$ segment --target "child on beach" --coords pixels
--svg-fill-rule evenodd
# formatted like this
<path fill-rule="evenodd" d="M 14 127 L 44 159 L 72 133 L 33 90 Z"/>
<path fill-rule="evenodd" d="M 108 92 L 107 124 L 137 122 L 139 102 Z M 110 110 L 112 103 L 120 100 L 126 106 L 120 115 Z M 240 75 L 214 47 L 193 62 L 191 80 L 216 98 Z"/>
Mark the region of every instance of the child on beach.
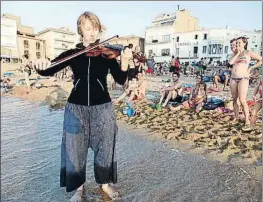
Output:
<path fill-rule="evenodd" d="M 199 113 L 202 109 L 207 100 L 207 94 L 206 87 L 207 89 L 206 83 L 202 82 L 196 86 L 196 87 L 191 90 L 189 100 L 188 100 L 184 102 L 180 105 L 176 107 L 170 106 L 170 110 L 175 111 L 177 111 L 183 108 L 187 109 L 191 108 L 195 108 L 197 113 Z"/>

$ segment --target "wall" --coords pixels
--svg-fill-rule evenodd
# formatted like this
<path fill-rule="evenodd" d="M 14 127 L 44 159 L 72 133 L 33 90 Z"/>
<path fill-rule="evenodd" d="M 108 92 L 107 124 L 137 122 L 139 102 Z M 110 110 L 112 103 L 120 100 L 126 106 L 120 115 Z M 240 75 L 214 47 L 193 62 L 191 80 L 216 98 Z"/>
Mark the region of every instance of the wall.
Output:
<path fill-rule="evenodd" d="M 29 54 L 29 58 L 33 60 L 38 59 L 41 59 L 45 58 L 46 55 L 45 50 L 45 44 L 43 40 L 39 40 L 38 38 L 29 37 L 24 34 L 25 35 L 18 35 L 18 42 L 19 56 L 21 59 L 23 55 L 28 53 Z M 40 48 L 38 50 L 36 43 L 38 43 L 40 44 Z M 28 46 L 24 44 L 24 41 L 28 41 Z M 39 55 L 37 58 L 37 53 L 41 54 L 40 55 L 40 58 L 39 57 Z"/>
<path fill-rule="evenodd" d="M 176 13 L 176 19 L 174 25 L 174 32 L 183 32 L 199 30 L 199 23 L 197 18 L 190 16 L 190 12 L 186 9 L 182 10 L 178 10 Z"/>
<path fill-rule="evenodd" d="M 17 40 L 17 25 L 15 20 L 2 17 L 1 18 L 1 49 L 3 52 L 1 51 L 1 55 L 3 56 L 5 55 L 9 57 L 16 58 L 18 57 Z"/>

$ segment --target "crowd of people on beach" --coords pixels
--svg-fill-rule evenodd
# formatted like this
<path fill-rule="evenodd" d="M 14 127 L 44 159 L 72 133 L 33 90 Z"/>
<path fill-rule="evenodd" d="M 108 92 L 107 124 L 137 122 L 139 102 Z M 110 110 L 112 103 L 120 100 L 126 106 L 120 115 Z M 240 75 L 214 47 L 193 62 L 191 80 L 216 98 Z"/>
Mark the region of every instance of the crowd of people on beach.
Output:
<path fill-rule="evenodd" d="M 160 98 L 157 106 L 163 108 L 169 105 L 169 109 L 175 111 L 185 108 L 195 108 L 196 112 L 200 112 L 208 101 L 208 94 L 211 92 L 220 92 L 219 83 L 223 84 L 222 91 L 227 91 L 227 87 L 230 86 L 235 116 L 234 121 L 240 121 L 239 114 L 241 107 L 245 117 L 245 122 L 244 131 L 252 130 L 255 123 L 255 117 L 261 108 L 262 97 L 260 72 L 259 70 L 261 63 L 261 57 L 252 52 L 247 49 L 247 40 L 244 36 L 230 41 L 233 54 L 229 61 L 225 61 L 220 65 L 225 65 L 227 68 L 222 68 L 214 72 L 212 71 L 213 61 L 212 59 L 203 58 L 198 62 L 190 64 L 188 63 L 181 63 L 179 57 L 172 56 L 171 61 L 160 63 L 156 63 L 153 56 L 145 57 L 137 45 L 133 50 L 133 44 L 124 47 L 122 53 L 128 53 L 130 56 L 127 82 L 122 86 L 123 92 L 120 97 L 113 101 L 117 104 L 123 101 L 127 96 L 127 102 L 146 99 L 147 83 L 145 77 L 149 78 L 167 74 L 171 78 L 169 83 L 166 83 L 166 86 L 160 88 Z M 28 94 L 32 89 L 32 84 L 30 81 L 30 76 L 37 73 L 34 66 L 34 62 L 25 54 L 22 58 L 22 65 L 17 71 L 24 74 L 24 81 Z M 71 68 L 68 67 L 54 74 L 55 81 L 69 81 L 74 80 Z M 250 116 L 246 97 L 249 85 L 255 85 L 255 91 L 253 95 L 255 108 L 251 113 L 253 118 L 249 118 Z M 190 88 L 186 88 L 180 78 L 183 74 L 185 77 L 196 76 L 196 84 Z M 4 92 L 9 92 L 10 79 L 1 80 L 1 86 Z M 116 91 L 116 83 L 112 76 L 111 83 L 111 89 Z M 250 60 L 255 60 L 258 62 L 250 68 Z M 208 88 L 207 81 L 211 81 L 213 85 Z M 257 98 L 257 93 L 260 93 L 260 98 Z M 177 102 L 177 106 L 170 105 Z M 120 56 L 117 59 L 120 65 Z"/>
<path fill-rule="evenodd" d="M 196 82 L 186 93 L 183 83 L 180 79 L 180 75 L 186 75 L 185 66 L 181 65 L 178 57 L 171 56 L 169 74 L 171 82 L 165 87 L 160 87 L 160 99 L 157 105 L 162 108 L 167 107 L 169 103 L 177 103 L 177 106 L 169 105 L 169 109 L 173 111 L 177 111 L 181 109 L 185 109 L 194 108 L 197 113 L 204 109 L 207 104 L 212 99 L 208 99 L 208 94 L 211 92 L 217 92 L 226 91 L 229 85 L 232 98 L 234 115 L 233 122 L 241 122 L 240 117 L 240 112 L 244 113 L 245 121 L 243 131 L 252 131 L 256 122 L 256 118 L 258 113 L 262 107 L 262 83 L 259 70 L 262 64 L 262 57 L 246 49 L 248 42 L 246 37 L 241 37 L 232 39 L 230 43 L 233 54 L 229 61 L 223 62 L 227 67 L 209 75 L 213 85 L 209 87 L 208 86 L 206 81 L 207 77 L 205 73 L 212 63 L 212 59 L 207 62 L 206 58 L 202 58 L 199 63 L 198 61 L 199 69 L 191 74 L 196 75 Z M 146 81 L 144 77 L 150 76 L 154 71 L 156 63 L 151 55 L 147 61 L 148 62 L 139 61 L 131 55 L 130 70 L 128 80 L 123 89 L 123 94 L 113 102 L 116 104 L 121 103 L 127 96 L 128 98 L 127 102 L 136 101 L 146 99 Z M 254 85 L 255 90 L 253 94 L 253 107 L 249 109 L 248 104 L 247 97 L 249 85 Z M 250 65 L 251 60 L 255 60 L 256 62 L 252 67 Z M 222 91 L 219 87 L 219 83 L 223 84 Z M 135 52 L 139 51 L 138 47 L 136 47 Z M 126 50 L 132 53 L 131 48 Z M 163 68 L 155 68 L 159 71 Z M 215 104 L 213 109 L 218 108 Z"/>

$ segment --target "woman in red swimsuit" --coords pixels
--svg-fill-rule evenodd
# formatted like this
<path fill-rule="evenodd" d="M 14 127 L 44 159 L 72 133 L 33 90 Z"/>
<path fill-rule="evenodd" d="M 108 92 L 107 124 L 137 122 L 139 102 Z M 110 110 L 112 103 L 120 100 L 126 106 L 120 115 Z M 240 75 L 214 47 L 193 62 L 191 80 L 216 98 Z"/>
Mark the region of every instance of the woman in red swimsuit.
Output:
<path fill-rule="evenodd" d="M 262 62 L 262 57 L 258 55 L 257 54 L 247 50 L 247 48 L 248 42 L 246 37 L 239 37 L 236 41 L 236 50 L 234 54 L 231 58 L 229 64 L 233 66 L 230 84 L 233 101 L 235 116 L 236 120 L 238 120 L 239 111 L 238 102 L 237 104 L 238 97 L 241 104 L 245 117 L 245 128 L 250 127 L 249 114 L 249 109 L 247 103 L 247 99 L 246 101 L 248 91 L 249 81 L 250 72 L 254 69 L 261 66 Z M 258 62 L 257 63 L 249 68 L 249 64 L 251 60 L 255 60 Z M 232 46 L 235 44 L 231 44 Z"/>

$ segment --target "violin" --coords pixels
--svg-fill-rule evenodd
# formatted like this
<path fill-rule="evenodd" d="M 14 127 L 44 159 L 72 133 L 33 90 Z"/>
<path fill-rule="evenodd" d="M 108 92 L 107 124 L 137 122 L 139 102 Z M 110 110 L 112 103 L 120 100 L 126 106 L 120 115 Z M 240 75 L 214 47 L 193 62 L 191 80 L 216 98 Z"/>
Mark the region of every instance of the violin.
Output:
<path fill-rule="evenodd" d="M 134 53 L 133 56 L 135 58 L 139 61 L 137 62 L 144 63 L 148 60 L 147 59 L 142 53 L 141 55 L 138 53 Z"/>
<path fill-rule="evenodd" d="M 111 45 L 107 43 L 109 41 L 115 38 L 117 38 L 120 36 L 116 35 L 102 42 L 98 42 L 100 41 L 98 40 L 92 44 L 91 44 L 86 48 L 65 58 L 63 58 L 53 63 L 52 63 L 50 67 L 53 67 L 69 60 L 75 58 L 75 57 L 80 55 L 86 53 L 87 56 L 92 57 L 96 57 L 101 55 L 101 56 L 105 58 L 110 59 L 116 58 L 121 55 L 121 51 L 123 50 L 123 46 L 121 45 Z"/>

